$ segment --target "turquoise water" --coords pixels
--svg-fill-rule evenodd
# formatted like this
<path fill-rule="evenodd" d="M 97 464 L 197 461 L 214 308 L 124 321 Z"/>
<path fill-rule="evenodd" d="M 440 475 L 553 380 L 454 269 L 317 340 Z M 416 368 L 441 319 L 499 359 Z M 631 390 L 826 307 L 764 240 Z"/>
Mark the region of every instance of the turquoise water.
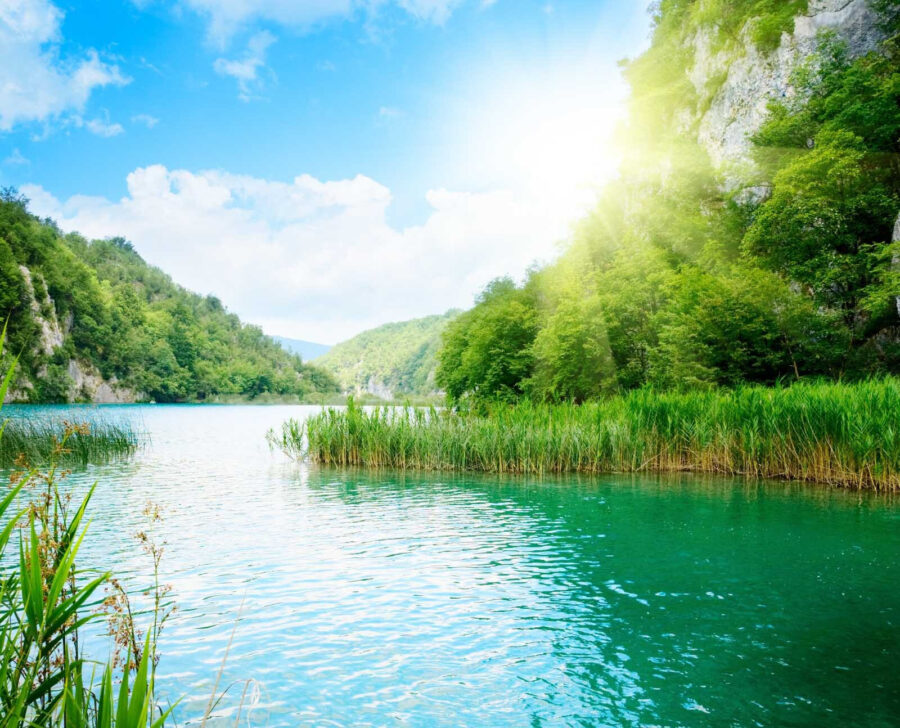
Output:
<path fill-rule="evenodd" d="M 147 558 L 134 543 L 143 504 L 151 498 L 166 509 L 160 535 L 167 543 L 162 567 L 179 607 L 164 632 L 160 673 L 163 694 L 186 698 L 175 711 L 180 725 L 192 725 L 203 712 L 232 629 L 237 628 L 220 687 L 230 686 L 214 725 L 233 725 L 244 686 L 249 685 L 240 724 L 279 726 L 753 726 L 886 726 L 900 724 L 900 510 L 891 499 L 802 486 L 688 478 L 625 477 L 529 479 L 326 470 L 291 463 L 265 446 L 265 429 L 315 407 L 102 407 L 103 415 L 132 419 L 150 441 L 133 462 L 93 467 L 69 477 L 70 488 L 81 490 L 98 480 L 82 564 L 115 571 L 136 590 L 149 584 Z M 86 417 L 97 410 L 4 410 L 5 415 Z M 104 655 L 109 644 L 98 627 L 90 649 Z"/>

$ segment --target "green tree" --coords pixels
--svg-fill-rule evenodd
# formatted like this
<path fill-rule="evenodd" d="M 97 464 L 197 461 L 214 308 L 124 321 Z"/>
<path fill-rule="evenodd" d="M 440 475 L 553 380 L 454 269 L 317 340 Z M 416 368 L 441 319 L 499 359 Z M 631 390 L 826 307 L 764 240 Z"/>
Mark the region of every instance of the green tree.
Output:
<path fill-rule="evenodd" d="M 532 347 L 537 331 L 537 314 L 531 291 L 517 287 L 511 279 L 504 278 L 493 281 L 481 295 L 472 310 L 463 314 L 449 324 L 443 335 L 443 347 L 440 353 L 436 381 L 446 391 L 450 402 L 458 402 L 468 396 L 479 402 L 514 399 L 523 394 L 527 380 L 531 375 L 534 362 Z"/>

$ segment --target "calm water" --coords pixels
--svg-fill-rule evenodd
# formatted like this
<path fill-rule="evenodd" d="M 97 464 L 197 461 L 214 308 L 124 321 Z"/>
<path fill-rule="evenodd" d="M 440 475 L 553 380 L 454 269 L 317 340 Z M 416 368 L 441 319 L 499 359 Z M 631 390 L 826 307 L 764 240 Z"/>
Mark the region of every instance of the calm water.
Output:
<path fill-rule="evenodd" d="M 135 590 L 147 584 L 147 559 L 132 539 L 148 498 L 165 506 L 162 535 L 168 543 L 162 567 L 180 607 L 164 632 L 161 683 L 167 697 L 187 696 L 175 713 L 183 726 L 202 714 L 231 631 L 237 625 L 221 686 L 234 685 L 221 705 L 219 725 L 232 725 L 247 680 L 250 726 L 430 726 L 703 725 L 886 726 L 900 724 L 900 508 L 891 500 L 814 488 L 681 478 L 522 479 L 325 470 L 293 464 L 268 450 L 262 437 L 269 427 L 316 410 L 302 407 L 103 407 L 105 415 L 132 419 L 152 440 L 132 463 L 90 468 L 69 478 L 73 489 L 100 482 L 90 512 L 94 521 L 81 562 L 122 574 Z M 97 635 L 91 646 L 98 655 L 107 651 L 107 638 Z M 41 407 L 27 412 L 62 415 L 66 410 Z"/>

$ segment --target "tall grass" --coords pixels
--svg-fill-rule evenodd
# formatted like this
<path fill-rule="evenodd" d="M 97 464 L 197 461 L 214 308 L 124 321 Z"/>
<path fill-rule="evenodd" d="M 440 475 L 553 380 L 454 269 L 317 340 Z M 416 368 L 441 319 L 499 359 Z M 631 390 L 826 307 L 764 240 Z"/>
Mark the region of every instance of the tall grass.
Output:
<path fill-rule="evenodd" d="M 269 439 L 294 457 L 306 456 L 321 464 L 520 473 L 683 471 L 803 480 L 861 489 L 900 490 L 900 378 L 851 383 L 802 383 L 782 388 L 745 387 L 734 390 L 669 393 L 642 390 L 582 406 L 525 404 L 496 408 L 487 415 L 414 408 L 377 408 L 367 411 L 351 403 L 345 410 L 330 409 L 303 422 L 289 421 Z"/>
<path fill-rule="evenodd" d="M 58 421 L 11 419 L 6 422 L 0 442 L 0 468 L 7 468 L 17 464 L 44 465 L 52 461 L 66 466 L 83 466 L 89 463 L 102 463 L 133 455 L 139 445 L 139 438 L 128 425 L 100 420 L 76 425 L 63 421 Z M 61 448 L 61 442 L 65 436 L 65 446 Z"/>
<path fill-rule="evenodd" d="M 13 426 L 0 429 L 0 452 L 16 461 L 9 485 L 0 496 L 0 728 L 162 728 L 173 723 L 174 705 L 164 709 L 155 691 L 159 636 L 172 608 L 165 598 L 169 590 L 158 581 L 162 547 L 143 531 L 136 538 L 152 558 L 155 583 L 146 591 L 153 603 L 145 639 L 140 638 L 127 592 L 110 574 L 81 570 L 76 561 L 88 528 L 85 516 L 94 489 L 77 505 L 60 485 L 67 472 L 59 467 L 62 458 L 82 462 L 133 451 L 137 443 L 131 432 L 112 424 L 90 427 L 62 422 L 60 426 L 13 421 Z M 117 652 L 104 663 L 91 662 L 82 650 L 84 628 L 106 616 Z M 0 409 L 13 373 L 13 366 L 0 381 Z M 41 471 L 19 456 L 23 453 L 47 463 Z M 215 690 L 200 724 L 204 726 L 217 702 Z M 146 514 L 158 520 L 158 508 L 148 506 Z M 101 600 L 101 587 L 113 587 L 113 592 Z M 0 333 L 0 351 L 5 338 L 5 328 Z M 125 650 L 124 660 L 120 660 L 119 649 Z"/>

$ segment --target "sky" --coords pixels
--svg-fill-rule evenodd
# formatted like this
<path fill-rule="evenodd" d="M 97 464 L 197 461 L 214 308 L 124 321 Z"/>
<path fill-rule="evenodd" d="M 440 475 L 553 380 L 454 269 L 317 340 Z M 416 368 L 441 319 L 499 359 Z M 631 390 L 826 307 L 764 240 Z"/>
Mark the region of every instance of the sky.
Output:
<path fill-rule="evenodd" d="M 481 289 L 497 275 L 523 276 L 530 265 L 550 260 L 618 164 L 610 135 L 622 116 L 626 89 L 617 63 L 644 50 L 650 29 L 645 0 L 0 0 L 0 186 L 15 186 L 29 198 L 32 212 L 91 238 L 126 236 L 146 261 L 158 266 L 191 291 L 218 296 L 229 309 L 272 334 L 332 344 L 383 323 L 468 307 Z"/>

